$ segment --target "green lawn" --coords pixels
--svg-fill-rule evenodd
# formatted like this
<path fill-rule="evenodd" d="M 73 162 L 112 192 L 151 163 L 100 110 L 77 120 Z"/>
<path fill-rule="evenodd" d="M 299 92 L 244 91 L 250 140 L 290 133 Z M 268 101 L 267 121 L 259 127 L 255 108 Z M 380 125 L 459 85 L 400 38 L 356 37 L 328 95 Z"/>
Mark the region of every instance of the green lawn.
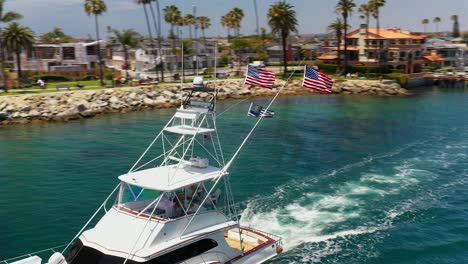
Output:
<path fill-rule="evenodd" d="M 55 92 L 57 91 L 56 86 L 59 85 L 70 85 L 70 90 L 76 90 L 78 86 L 76 86 L 78 82 L 74 81 L 70 82 L 60 82 L 46 83 L 46 89 L 40 89 L 36 83 L 31 87 L 25 88 L 11 89 L 6 93 L 0 93 L 0 96 L 14 95 L 31 94 L 35 94 Z M 98 79 L 93 81 L 80 81 L 79 83 L 85 87 L 80 90 L 88 90 L 105 89 L 105 87 L 101 87 Z M 58 91 L 66 91 L 66 89 L 61 89 Z"/>

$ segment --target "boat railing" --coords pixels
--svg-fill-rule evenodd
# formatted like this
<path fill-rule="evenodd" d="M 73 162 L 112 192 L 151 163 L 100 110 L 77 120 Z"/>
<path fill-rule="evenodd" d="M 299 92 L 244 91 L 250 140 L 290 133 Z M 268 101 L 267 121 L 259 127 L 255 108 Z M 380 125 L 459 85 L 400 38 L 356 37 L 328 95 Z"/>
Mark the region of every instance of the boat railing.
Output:
<path fill-rule="evenodd" d="M 268 237 L 275 241 L 275 244 L 278 246 L 282 247 L 283 243 L 282 242 L 282 238 L 279 236 L 260 230 L 250 227 L 245 227 L 241 226 L 241 230 L 243 228 L 247 231 L 253 231 L 257 233 L 259 233 Z"/>
<path fill-rule="evenodd" d="M 38 251 L 11 258 L 3 260 L 0 260 L 0 264 L 8 264 L 21 259 L 35 256 L 48 252 L 53 254 L 54 253 L 59 251 L 67 246 L 67 244 L 62 244 L 64 245 L 61 245 L 53 247 Z"/>

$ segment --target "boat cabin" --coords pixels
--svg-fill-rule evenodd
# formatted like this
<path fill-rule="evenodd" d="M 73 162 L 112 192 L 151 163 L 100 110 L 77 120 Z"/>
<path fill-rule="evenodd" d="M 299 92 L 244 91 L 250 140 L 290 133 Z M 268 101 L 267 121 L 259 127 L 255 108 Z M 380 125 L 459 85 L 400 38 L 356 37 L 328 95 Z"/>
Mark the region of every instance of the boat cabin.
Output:
<path fill-rule="evenodd" d="M 126 174 L 119 177 L 122 183 L 120 189 L 117 206 L 118 210 L 125 210 L 137 214 L 151 215 L 160 219 L 169 220 L 203 211 L 216 210 L 221 194 L 220 188 L 214 192 L 207 198 L 208 191 L 204 181 L 212 180 L 219 176 L 221 169 L 208 165 L 207 159 L 197 158 L 193 158 L 188 162 L 145 170 Z M 204 204 L 201 203 L 206 200 Z"/>

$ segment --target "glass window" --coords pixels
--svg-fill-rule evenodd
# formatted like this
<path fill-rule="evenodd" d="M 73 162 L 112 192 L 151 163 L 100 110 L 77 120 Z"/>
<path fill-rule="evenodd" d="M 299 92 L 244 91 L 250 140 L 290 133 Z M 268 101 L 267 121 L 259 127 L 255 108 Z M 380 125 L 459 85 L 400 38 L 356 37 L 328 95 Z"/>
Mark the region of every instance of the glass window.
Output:
<path fill-rule="evenodd" d="M 209 239 L 203 239 L 163 255 L 142 263 L 151 264 L 157 264 L 178 263 L 191 258 L 197 256 L 218 246 L 217 240 Z M 67 263 L 72 264 L 119 264 L 124 263 L 125 259 L 119 257 L 107 255 L 95 249 L 89 247 L 83 246 L 82 242 L 78 240 L 76 244 L 70 249 L 66 256 Z M 125 263 L 132 264 L 141 263 L 129 260 Z"/>
<path fill-rule="evenodd" d="M 66 60 L 75 60 L 75 48 L 73 47 L 63 47 L 62 51 L 63 53 L 63 59 Z"/>
<path fill-rule="evenodd" d="M 91 45 L 93 46 L 88 46 L 86 47 L 86 51 L 87 55 L 97 55 L 97 45 Z"/>

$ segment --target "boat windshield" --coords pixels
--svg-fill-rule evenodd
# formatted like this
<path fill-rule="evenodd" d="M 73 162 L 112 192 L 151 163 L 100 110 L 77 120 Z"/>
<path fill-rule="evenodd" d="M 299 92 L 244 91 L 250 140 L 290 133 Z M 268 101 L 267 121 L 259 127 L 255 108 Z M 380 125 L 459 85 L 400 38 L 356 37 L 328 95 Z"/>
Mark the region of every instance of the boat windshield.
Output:
<path fill-rule="evenodd" d="M 199 212 L 211 210 L 215 210 L 222 190 L 218 190 L 212 194 L 210 196 L 202 206 L 201 204 L 207 195 L 206 190 L 202 184 L 188 186 L 174 191 L 166 192 L 146 189 L 136 186 L 124 183 L 123 183 L 121 187 L 119 207 L 124 209 L 157 217 L 167 219 L 172 219 L 192 214 L 199 210 Z"/>

